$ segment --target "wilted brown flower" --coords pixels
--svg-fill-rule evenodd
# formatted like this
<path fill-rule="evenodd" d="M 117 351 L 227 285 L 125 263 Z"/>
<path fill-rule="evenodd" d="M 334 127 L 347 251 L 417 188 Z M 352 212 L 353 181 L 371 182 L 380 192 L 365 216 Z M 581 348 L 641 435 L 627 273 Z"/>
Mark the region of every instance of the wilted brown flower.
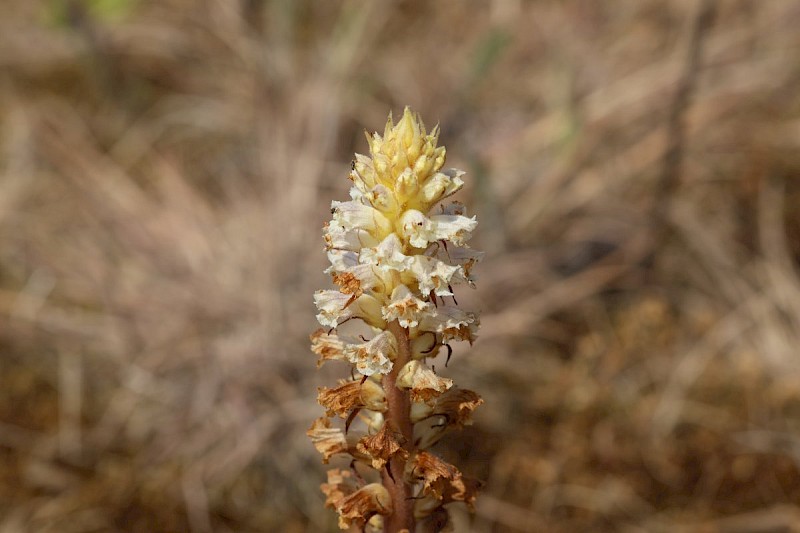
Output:
<path fill-rule="evenodd" d="M 339 524 L 340 529 L 346 529 L 354 524 L 362 528 L 374 514 L 389 515 L 392 511 L 392 500 L 386 488 L 378 483 L 371 483 L 354 492 L 343 497 L 336 508 L 340 515 Z"/>
<path fill-rule="evenodd" d="M 344 347 L 344 343 L 337 335 L 326 333 L 325 329 L 319 328 L 310 336 L 311 344 L 311 348 L 314 353 L 320 356 L 316 366 L 320 367 L 325 361 L 332 360 L 337 360 L 341 361 L 346 360 L 343 351 Z"/>
<path fill-rule="evenodd" d="M 327 417 L 319 417 L 314 422 L 307 432 L 315 447 L 323 457 L 323 463 L 327 464 L 332 455 L 348 453 L 348 446 L 346 438 L 343 431 L 337 428 L 332 428 L 330 421 Z"/>
<path fill-rule="evenodd" d="M 363 437 L 357 444 L 357 450 L 372 457 L 372 467 L 378 470 L 382 469 L 392 456 L 399 454 L 405 459 L 408 455 L 408 451 L 401 446 L 406 443 L 404 437 L 396 431 L 391 429 L 388 424 L 384 424 L 380 431 L 377 434 Z"/>
<path fill-rule="evenodd" d="M 343 418 L 347 418 L 354 409 L 358 409 L 364 406 L 361 396 L 361 383 L 357 381 L 351 381 L 343 383 L 339 386 L 334 388 L 320 387 L 318 390 L 318 403 L 326 408 L 326 416 L 332 416 L 337 415 Z"/>

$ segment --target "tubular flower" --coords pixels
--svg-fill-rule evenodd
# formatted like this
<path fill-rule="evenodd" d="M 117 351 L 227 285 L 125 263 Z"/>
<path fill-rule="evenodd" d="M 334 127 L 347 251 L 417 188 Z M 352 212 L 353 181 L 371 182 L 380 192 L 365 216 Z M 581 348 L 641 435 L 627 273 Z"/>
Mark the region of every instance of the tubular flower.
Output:
<path fill-rule="evenodd" d="M 334 388 L 319 388 L 318 401 L 327 411 L 307 432 L 325 462 L 336 456 L 352 457 L 351 470 L 332 469 L 322 487 L 328 506 L 338 511 L 340 528 L 380 524 L 386 532 L 415 531 L 415 519 L 446 526 L 448 502 L 463 502 L 471 507 L 478 485 L 467 481 L 458 470 L 425 450 L 448 431 L 469 424 L 472 411 L 484 401 L 476 393 L 456 387 L 452 380 L 438 375 L 434 366 L 425 363 L 446 351 L 448 362 L 452 351 L 449 342 L 457 340 L 475 341 L 479 322 L 476 313 L 461 309 L 454 296 L 459 285 L 474 287 L 473 267 L 484 255 L 466 245 L 478 223 L 459 202 L 443 202 L 463 187 L 463 171 L 444 168 L 446 150 L 438 144 L 438 126 L 428 133 L 420 119 L 407 108 L 396 125 L 390 116 L 383 134 L 367 134 L 370 155 L 356 155 L 349 177 L 352 182 L 349 201 L 332 201 L 332 218 L 322 230 L 330 266 L 326 270 L 337 288 L 316 291 L 314 298 L 322 328 L 312 335 L 312 351 L 319 357 L 318 364 L 335 360 L 349 366 L 350 378 Z M 341 324 L 359 318 L 372 333 L 352 338 L 337 329 Z M 343 427 L 334 427 L 332 418 L 344 419 Z M 364 425 L 357 431 L 349 430 L 353 423 Z"/>

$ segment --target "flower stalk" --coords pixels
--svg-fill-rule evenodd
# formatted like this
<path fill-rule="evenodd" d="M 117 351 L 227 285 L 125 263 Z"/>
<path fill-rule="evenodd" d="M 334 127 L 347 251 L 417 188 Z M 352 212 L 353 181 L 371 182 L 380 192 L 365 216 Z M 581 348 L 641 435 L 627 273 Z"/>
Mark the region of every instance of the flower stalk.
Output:
<path fill-rule="evenodd" d="M 411 405 L 409 392 L 397 387 L 397 373 L 411 360 L 410 345 L 407 331 L 399 325 L 398 321 L 393 321 L 388 326 L 389 330 L 398 341 L 398 352 L 394 367 L 391 372 L 382 378 L 383 388 L 387 395 L 388 407 L 385 417 L 384 425 L 390 428 L 395 428 L 402 438 L 402 442 L 413 443 L 413 426 L 411 422 L 410 411 Z M 400 531 L 405 528 L 412 532 L 414 524 L 412 487 L 404 479 L 406 460 L 401 454 L 394 454 L 391 459 L 387 468 L 382 473 L 383 484 L 388 490 L 392 500 L 394 512 L 389 516 L 385 518 L 385 531 Z"/>
<path fill-rule="evenodd" d="M 447 352 L 445 367 L 452 352 L 450 342 L 458 340 L 474 341 L 478 326 L 477 315 L 458 306 L 453 287 L 464 284 L 475 287 L 471 269 L 483 255 L 466 244 L 477 224 L 460 202 L 441 203 L 463 186 L 460 170 L 444 168 L 446 149 L 438 145 L 438 127 L 428 134 L 421 120 L 407 108 L 395 126 L 390 115 L 383 135 L 367 134 L 370 156 L 357 154 L 352 164 L 350 201 L 332 203 L 332 220 L 323 227 L 331 277 L 338 289 L 317 291 L 314 297 L 322 329 L 311 335 L 312 349 L 319 357 L 319 365 L 333 360 L 351 365 L 351 378 L 332 388 L 320 388 L 318 399 L 327 414 L 316 420 L 307 433 L 325 461 L 341 456 L 350 458 L 350 470 L 334 469 L 328 472 L 328 482 L 322 485 L 327 505 L 337 511 L 342 530 L 355 526 L 363 530 L 413 533 L 418 523 L 426 523 L 426 530 L 441 531 L 449 521 L 445 503 L 462 502 L 471 508 L 476 496 L 478 483 L 463 477 L 459 470 L 426 451 L 449 431 L 471 423 L 471 414 L 483 401 L 475 392 L 456 387 L 452 380 L 439 376 L 427 361 Z M 367 325 L 370 335 L 346 335 L 338 326 L 357 318 Z M 342 418 L 341 428 L 334 425 L 331 418 Z"/>

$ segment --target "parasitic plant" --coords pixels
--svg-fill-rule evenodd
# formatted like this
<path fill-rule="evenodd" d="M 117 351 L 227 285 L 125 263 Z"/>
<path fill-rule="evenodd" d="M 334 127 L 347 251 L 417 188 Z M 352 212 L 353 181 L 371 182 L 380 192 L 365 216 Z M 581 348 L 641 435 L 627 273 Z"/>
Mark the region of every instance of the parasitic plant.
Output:
<path fill-rule="evenodd" d="M 452 287 L 463 282 L 474 287 L 471 269 L 483 254 L 465 245 L 477 223 L 459 202 L 440 203 L 463 187 L 462 171 L 444 169 L 445 147 L 437 147 L 438 127 L 428 134 L 421 120 L 407 108 L 395 126 L 390 115 L 383 135 L 367 134 L 370 156 L 356 155 L 349 177 L 353 182 L 350 201 L 332 203 L 332 220 L 323 227 L 331 274 L 337 289 L 316 291 L 314 298 L 323 328 L 311 335 L 312 349 L 319 357 L 319 365 L 332 359 L 351 365 L 350 378 L 331 388 L 320 387 L 317 399 L 327 412 L 307 432 L 326 464 L 333 456 L 350 456 L 350 468 L 330 470 L 322 487 L 327 505 L 339 513 L 339 527 L 414 533 L 416 523 L 425 523 L 426 530 L 441 531 L 449 521 L 445 503 L 462 502 L 471 508 L 476 496 L 477 482 L 464 477 L 458 469 L 427 451 L 448 431 L 471 423 L 471 412 L 484 401 L 475 392 L 456 387 L 451 379 L 439 376 L 428 362 L 446 349 L 449 361 L 452 340 L 474 341 L 478 324 L 477 314 L 459 308 Z M 359 319 L 369 327 L 370 334 L 347 338 L 336 329 L 350 319 Z M 335 427 L 331 419 L 337 417 L 344 421 Z"/>

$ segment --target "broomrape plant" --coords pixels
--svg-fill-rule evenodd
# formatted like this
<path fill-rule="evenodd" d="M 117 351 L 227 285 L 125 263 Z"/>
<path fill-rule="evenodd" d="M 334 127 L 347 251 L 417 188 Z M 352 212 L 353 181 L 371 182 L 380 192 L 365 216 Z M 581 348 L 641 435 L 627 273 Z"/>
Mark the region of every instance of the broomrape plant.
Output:
<path fill-rule="evenodd" d="M 448 524 L 447 503 L 462 502 L 472 509 L 478 482 L 465 478 L 457 468 L 426 451 L 448 431 L 471 423 L 471 414 L 483 401 L 476 392 L 456 387 L 451 379 L 439 376 L 428 362 L 446 348 L 449 361 L 452 340 L 474 341 L 479 317 L 459 307 L 452 286 L 464 283 L 474 287 L 471 269 L 483 254 L 465 245 L 478 223 L 459 202 L 440 203 L 463 187 L 462 170 L 444 169 L 445 148 L 437 145 L 439 126 L 427 133 L 421 120 L 407 108 L 395 126 L 390 115 L 383 135 L 367 134 L 370 156 L 356 154 L 349 177 L 353 183 L 349 202 L 332 201 L 332 220 L 324 225 L 324 238 L 335 290 L 318 290 L 314 296 L 321 328 L 311 335 L 312 351 L 319 356 L 318 366 L 331 359 L 352 365 L 351 378 L 332 388 L 320 387 L 317 400 L 326 410 L 325 416 L 317 419 L 307 433 L 326 464 L 332 456 L 350 456 L 350 469 L 331 469 L 322 487 L 327 505 L 339 513 L 339 527 L 413 533 L 417 521 L 438 532 Z M 372 331 L 371 338 L 339 336 L 337 326 L 352 319 L 361 319 Z M 338 417 L 345 421 L 335 427 L 331 419 Z"/>

